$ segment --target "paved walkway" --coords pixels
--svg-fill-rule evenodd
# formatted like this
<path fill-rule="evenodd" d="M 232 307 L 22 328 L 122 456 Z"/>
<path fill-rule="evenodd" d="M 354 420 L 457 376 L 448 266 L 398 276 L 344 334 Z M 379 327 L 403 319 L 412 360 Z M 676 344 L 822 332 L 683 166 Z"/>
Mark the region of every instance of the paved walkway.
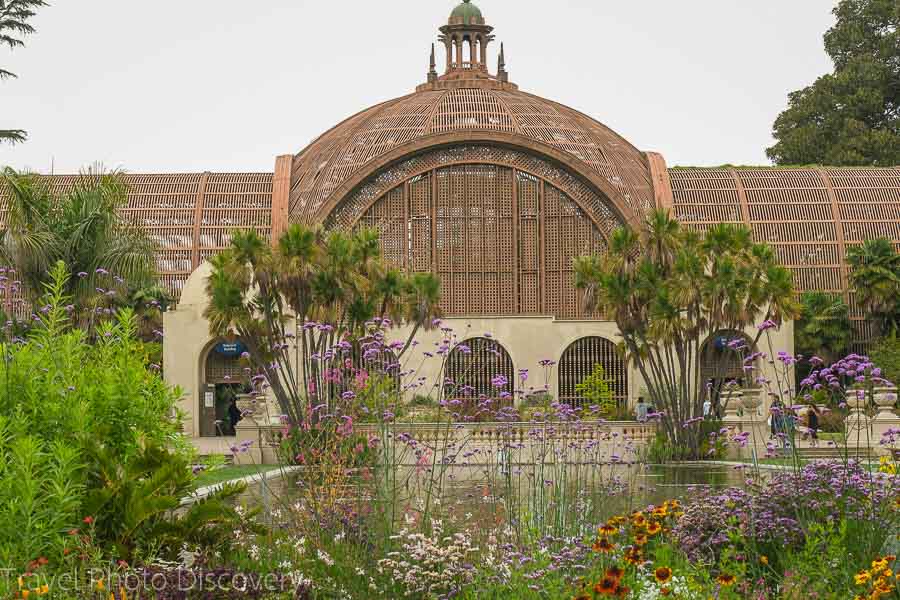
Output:
<path fill-rule="evenodd" d="M 224 455 L 232 455 L 231 446 L 235 444 L 237 438 L 233 437 L 198 437 L 190 440 L 198 452 L 199 456 Z"/>

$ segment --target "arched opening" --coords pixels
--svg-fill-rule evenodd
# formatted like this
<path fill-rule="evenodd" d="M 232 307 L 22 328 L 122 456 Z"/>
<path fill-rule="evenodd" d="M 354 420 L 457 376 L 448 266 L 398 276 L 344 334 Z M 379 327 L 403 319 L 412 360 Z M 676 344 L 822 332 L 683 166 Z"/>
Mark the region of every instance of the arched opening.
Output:
<path fill-rule="evenodd" d="M 235 435 L 234 427 L 237 421 L 236 402 L 239 396 L 252 391 L 248 367 L 241 357 L 245 350 L 244 344 L 239 340 L 227 340 L 221 339 L 210 344 L 203 356 L 202 382 L 200 387 L 199 412 L 200 437 L 229 437 Z"/>
<path fill-rule="evenodd" d="M 744 386 L 753 381 L 754 375 L 753 370 L 748 370 L 744 358 L 757 352 L 751 339 L 742 332 L 731 330 L 720 330 L 707 338 L 700 350 L 700 364 L 701 382 L 705 390 L 704 394 L 711 402 L 711 413 L 719 418 L 724 414 L 720 401 L 723 390 L 730 385 Z"/>
<path fill-rule="evenodd" d="M 465 36 L 462 41 L 462 50 L 460 63 L 463 65 L 472 61 L 472 56 L 471 52 L 472 46 L 472 41 L 469 36 Z"/>
<path fill-rule="evenodd" d="M 583 390 L 577 389 L 594 373 L 597 366 L 602 367 L 603 378 L 609 389 L 610 399 L 619 408 L 627 407 L 628 397 L 628 375 L 626 363 L 613 341 L 600 337 L 592 336 L 582 338 L 574 342 L 564 352 L 558 365 L 559 401 L 574 407 L 585 407 L 597 401 L 587 398 Z"/>
<path fill-rule="evenodd" d="M 478 418 L 484 418 L 501 408 L 513 406 L 514 400 L 515 373 L 512 360 L 506 349 L 493 339 L 481 337 L 467 340 L 453 348 L 448 358 L 445 375 L 444 397 L 450 404 L 451 410 Z"/>

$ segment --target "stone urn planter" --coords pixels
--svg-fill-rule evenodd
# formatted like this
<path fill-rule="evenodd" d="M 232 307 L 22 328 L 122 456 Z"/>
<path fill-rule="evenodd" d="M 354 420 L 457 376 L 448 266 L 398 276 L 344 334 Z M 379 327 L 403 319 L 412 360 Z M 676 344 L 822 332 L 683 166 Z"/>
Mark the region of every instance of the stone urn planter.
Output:
<path fill-rule="evenodd" d="M 262 408 L 262 404 L 257 397 L 247 394 L 238 395 L 236 402 L 237 406 L 243 416 L 243 420 L 239 423 L 239 427 L 242 423 L 245 427 L 249 425 L 256 425 Z"/>
<path fill-rule="evenodd" d="M 884 387 L 874 389 L 873 396 L 874 402 L 878 408 L 878 413 L 874 419 L 880 421 L 889 420 L 893 421 L 897 419 L 897 414 L 893 411 L 897 401 L 897 389 Z"/>
<path fill-rule="evenodd" d="M 754 418 L 758 416 L 757 412 L 762 403 L 762 390 L 755 388 L 743 390 L 741 404 L 744 410 L 744 418 Z"/>
<path fill-rule="evenodd" d="M 849 388 L 846 393 L 846 402 L 850 410 L 845 422 L 845 425 L 848 436 L 854 433 L 863 433 L 870 428 L 870 421 L 866 411 L 868 404 L 868 397 L 865 389 L 861 388 Z"/>
<path fill-rule="evenodd" d="M 723 418 L 723 422 L 728 423 L 736 423 L 742 421 L 739 412 L 743 405 L 743 390 L 736 388 L 724 390 L 719 398 L 723 408 L 724 413 Z"/>

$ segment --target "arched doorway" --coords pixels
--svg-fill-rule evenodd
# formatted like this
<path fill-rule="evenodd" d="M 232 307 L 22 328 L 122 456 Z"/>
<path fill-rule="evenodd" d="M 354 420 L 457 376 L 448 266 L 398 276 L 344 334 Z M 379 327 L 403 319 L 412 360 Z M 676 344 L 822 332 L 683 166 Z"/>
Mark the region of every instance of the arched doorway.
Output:
<path fill-rule="evenodd" d="M 587 402 L 586 398 L 576 390 L 577 386 L 593 373 L 596 364 L 603 367 L 604 376 L 617 407 L 627 407 L 628 397 L 628 375 L 625 361 L 612 341 L 601 337 L 591 336 L 579 339 L 570 345 L 564 352 L 560 360 L 558 370 L 559 402 L 576 407 L 584 407 Z"/>
<path fill-rule="evenodd" d="M 743 386 L 753 381 L 754 373 L 745 369 L 744 361 L 746 357 L 756 352 L 753 342 L 746 334 L 733 330 L 721 330 L 709 336 L 702 346 L 700 352 L 700 365 L 701 383 L 712 401 L 712 412 L 717 416 L 723 415 L 719 400 L 723 390 L 726 386 L 733 385 Z"/>
<path fill-rule="evenodd" d="M 514 404 L 515 380 L 514 366 L 511 357 L 504 347 L 493 339 L 481 337 L 467 340 L 456 346 L 449 355 L 446 368 L 444 394 L 448 401 L 456 403 L 459 412 L 482 415 Z"/>
<path fill-rule="evenodd" d="M 235 435 L 234 429 L 230 413 L 232 404 L 240 394 L 249 393 L 251 389 L 246 363 L 241 357 L 245 350 L 244 344 L 239 340 L 217 340 L 208 347 L 203 358 L 202 381 L 198 412 L 201 437 L 229 437 Z"/>

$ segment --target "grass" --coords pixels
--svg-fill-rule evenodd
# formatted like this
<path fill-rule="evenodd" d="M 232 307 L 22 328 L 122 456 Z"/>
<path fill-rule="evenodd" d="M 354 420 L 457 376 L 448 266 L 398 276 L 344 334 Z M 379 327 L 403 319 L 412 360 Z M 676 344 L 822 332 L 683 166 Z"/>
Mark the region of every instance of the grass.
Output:
<path fill-rule="evenodd" d="M 278 466 L 270 465 L 230 465 L 202 472 L 197 477 L 195 481 L 196 488 L 201 488 L 254 475 L 265 473 L 278 469 Z"/>

